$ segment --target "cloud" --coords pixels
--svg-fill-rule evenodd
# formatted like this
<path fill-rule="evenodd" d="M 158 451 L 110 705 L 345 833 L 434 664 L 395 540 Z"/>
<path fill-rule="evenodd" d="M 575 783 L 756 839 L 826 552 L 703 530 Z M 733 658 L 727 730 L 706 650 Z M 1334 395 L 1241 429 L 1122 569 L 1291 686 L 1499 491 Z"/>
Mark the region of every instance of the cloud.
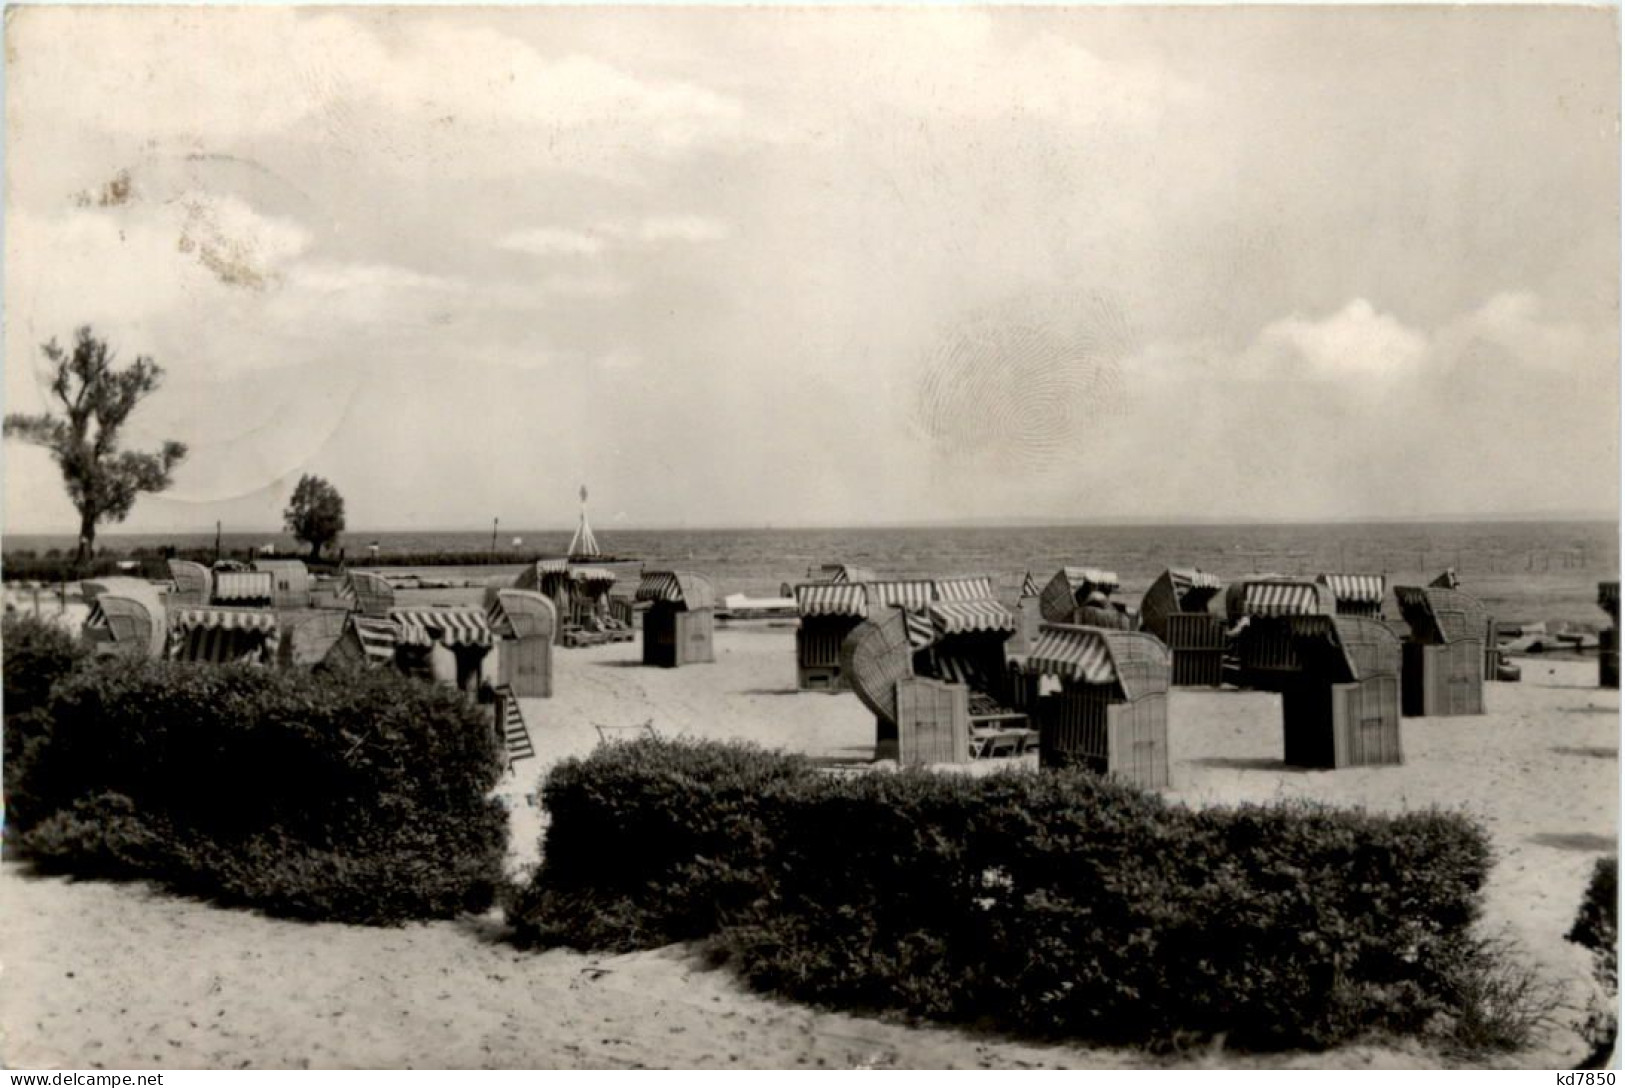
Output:
<path fill-rule="evenodd" d="M 626 163 L 679 156 L 699 147 L 729 145 L 750 138 L 752 130 L 742 102 L 691 82 L 635 74 L 587 55 L 547 56 L 526 41 L 447 13 L 316 13 L 291 9 L 194 9 L 165 12 L 41 10 L 8 21 L 8 95 L 12 114 L 39 126 L 128 138 L 137 135 L 151 143 L 212 152 L 281 137 L 316 142 L 337 157 L 412 170 L 449 167 L 461 173 L 500 177 L 536 167 L 635 176 Z"/>
<path fill-rule="evenodd" d="M 1083 472 L 1091 483 L 1115 474 L 1129 477 L 1155 454 L 1147 436 L 1161 433 L 1198 457 L 1162 459 L 1161 514 L 1203 507 L 1215 493 L 1227 496 L 1227 509 L 1268 517 L 1331 517 L 1509 510 L 1520 501 L 1528 509 L 1607 509 L 1617 501 L 1619 362 L 1614 329 L 1554 318 L 1538 294 L 1503 292 L 1430 328 L 1411 326 L 1357 298 L 1320 319 L 1295 315 L 1269 322 L 1239 349 L 1211 342 L 1151 344 L 1124 365 L 1133 403 L 1122 426 L 1101 435 Z M 1578 471 L 1553 471 L 1552 451 L 1560 441 Z"/>
<path fill-rule="evenodd" d="M 626 294 L 631 290 L 630 282 L 620 277 L 602 273 L 573 274 L 569 273 L 553 273 L 543 278 L 536 286 L 544 293 L 574 298 L 610 298 Z"/>
<path fill-rule="evenodd" d="M 563 228 L 543 227 L 510 233 L 497 241 L 498 248 L 540 256 L 566 256 L 589 257 L 599 255 L 606 247 L 606 239 L 601 235 L 588 232 Z"/>
<path fill-rule="evenodd" d="M 671 241 L 688 242 L 702 242 L 719 240 L 728 237 L 730 232 L 726 225 L 718 221 L 695 215 L 677 215 L 673 216 L 658 216 L 647 218 L 636 225 L 631 232 L 633 236 L 645 243 L 658 243 Z"/>
<path fill-rule="evenodd" d="M 696 243 L 720 240 L 729 237 L 730 231 L 727 225 L 717 220 L 698 215 L 657 215 L 634 220 L 603 220 L 586 229 L 546 226 L 511 232 L 498 239 L 497 248 L 543 257 L 595 258 L 613 252 L 671 243 Z"/>
<path fill-rule="evenodd" d="M 1260 332 L 1254 350 L 1248 353 L 1239 373 L 1267 377 L 1304 378 L 1341 383 L 1354 387 L 1373 381 L 1387 381 L 1414 372 L 1426 357 L 1430 346 L 1426 335 L 1407 327 L 1391 314 L 1378 313 L 1368 300 L 1359 297 L 1328 317 L 1317 319 L 1294 316 L 1271 323 Z"/>

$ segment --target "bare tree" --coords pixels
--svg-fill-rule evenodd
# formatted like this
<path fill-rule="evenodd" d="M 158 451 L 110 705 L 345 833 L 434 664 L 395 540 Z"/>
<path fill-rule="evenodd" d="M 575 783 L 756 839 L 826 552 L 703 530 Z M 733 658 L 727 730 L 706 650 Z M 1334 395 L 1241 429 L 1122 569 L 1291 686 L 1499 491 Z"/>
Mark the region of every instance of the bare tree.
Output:
<path fill-rule="evenodd" d="M 65 413 L 9 414 L 4 418 L 4 435 L 49 449 L 62 472 L 68 494 L 81 519 L 76 566 L 82 566 L 91 554 L 98 523 L 124 521 L 140 493 L 159 492 L 171 485 L 171 471 L 185 459 L 187 448 L 182 442 L 165 441 L 157 453 L 120 452 L 120 432 L 137 405 L 160 385 L 164 370 L 148 357 L 140 355 L 128 368 L 114 368 L 112 350 L 86 326 L 78 329 L 72 351 L 64 350 L 54 338 L 41 349 L 56 370 L 50 388 Z"/>

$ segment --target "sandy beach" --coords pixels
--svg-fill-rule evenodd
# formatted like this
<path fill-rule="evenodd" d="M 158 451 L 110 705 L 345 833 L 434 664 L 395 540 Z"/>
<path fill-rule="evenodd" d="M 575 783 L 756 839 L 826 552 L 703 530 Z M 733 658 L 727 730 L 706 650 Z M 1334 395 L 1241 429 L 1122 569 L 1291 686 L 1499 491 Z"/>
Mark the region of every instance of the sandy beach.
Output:
<path fill-rule="evenodd" d="M 752 995 L 681 947 L 611 958 L 566 952 L 520 953 L 503 943 L 497 915 L 388 930 L 289 923 L 166 896 L 142 886 L 43 879 L 8 861 L 0 886 L 6 920 L 0 1019 L 5 1061 L 10 1067 L 340 1067 L 981 1068 L 1166 1066 L 1171 1061 L 1137 1052 L 1033 1045 L 963 1032 L 824 1013 Z M 1564 941 L 1595 857 L 1617 850 L 1619 693 L 1596 688 L 1596 662 L 1523 659 L 1523 683 L 1487 686 L 1485 716 L 1404 720 L 1405 766 L 1305 773 L 1282 766 L 1279 698 L 1256 692 L 1177 690 L 1170 708 L 1173 799 L 1197 805 L 1307 798 L 1389 812 L 1437 806 L 1464 811 L 1483 821 L 1493 838 L 1497 859 L 1486 894 L 1484 932 L 1513 938 L 1546 980 L 1562 989 L 1565 1005 L 1541 1046 L 1493 1064 L 1531 1068 L 1568 1067 L 1586 1051 L 1571 1029 L 1591 987 L 1584 953 Z M 795 692 L 792 626 L 718 629 L 715 664 L 666 670 L 641 667 L 636 642 L 556 653 L 556 697 L 523 703 L 538 757 L 520 765 L 501 787 L 513 813 L 515 874 L 534 864 L 542 816 L 531 800 L 548 766 L 648 724 L 661 734 L 745 740 L 838 761 L 862 762 L 871 752 L 873 722 L 854 696 Z M 1170 1064 L 1317 1068 L 1428 1067 L 1449 1062 L 1420 1048 L 1367 1045 L 1325 1053 L 1252 1056 L 1222 1052 L 1180 1056 Z"/>

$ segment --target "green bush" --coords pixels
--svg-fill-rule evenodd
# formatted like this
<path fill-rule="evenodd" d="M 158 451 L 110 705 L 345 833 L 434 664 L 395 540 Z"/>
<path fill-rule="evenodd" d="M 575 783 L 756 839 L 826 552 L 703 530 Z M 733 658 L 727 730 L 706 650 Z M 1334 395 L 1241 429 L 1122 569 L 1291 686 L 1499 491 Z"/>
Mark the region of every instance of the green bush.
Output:
<path fill-rule="evenodd" d="M 1301 805 L 1192 811 L 1083 771 L 974 777 L 911 772 L 830 778 L 788 758 L 740 748 L 641 740 L 559 768 L 542 791 L 551 817 L 541 870 L 511 913 L 516 929 L 529 939 L 624 950 L 705 934 L 754 986 L 838 1008 L 887 1010 L 1041 1036 L 1152 1044 L 1224 1035 L 1232 1045 L 1260 1048 L 1333 1045 L 1372 1030 L 1415 1031 L 1449 1016 L 1489 860 L 1486 835 L 1463 817 L 1433 813 L 1386 817 Z"/>
<path fill-rule="evenodd" d="M 1598 988 L 1598 996 L 1581 1027 L 1582 1034 L 1597 1048 L 1604 1060 L 1610 1055 L 1618 1035 L 1618 968 L 1619 950 L 1618 927 L 1618 856 L 1598 858 L 1575 920 L 1565 938 L 1590 952 L 1593 976 Z"/>
<path fill-rule="evenodd" d="M 567 760 L 555 767 L 544 784 L 543 797 L 550 821 L 541 875 L 520 891 L 511 911 L 517 939 L 526 944 L 555 944 L 622 951 L 701 937 L 716 931 L 719 915 L 747 903 L 756 894 L 769 843 L 763 812 L 775 803 L 776 789 L 786 783 L 811 779 L 815 773 L 804 759 L 737 745 L 660 740 L 603 746 L 588 760 Z"/>
<path fill-rule="evenodd" d="M 156 879 L 178 890 L 293 917 L 371 923 L 444 916 L 489 905 L 501 873 L 507 817 L 489 793 L 504 770 L 499 743 L 488 717 L 454 693 L 382 671 L 331 677 L 251 668 L 108 659 L 78 671 L 60 683 L 49 700 L 50 739 L 24 767 L 22 786 L 31 803 L 13 824 L 14 842 L 42 869 L 88 875 L 138 875 Z"/>
<path fill-rule="evenodd" d="M 0 655 L 3 659 L 4 732 L 4 783 L 8 822 L 14 825 L 37 807 L 31 794 L 25 769 L 49 739 L 52 719 L 45 709 L 53 688 L 88 658 L 77 639 L 58 626 L 32 616 L 7 614 L 0 623 Z"/>

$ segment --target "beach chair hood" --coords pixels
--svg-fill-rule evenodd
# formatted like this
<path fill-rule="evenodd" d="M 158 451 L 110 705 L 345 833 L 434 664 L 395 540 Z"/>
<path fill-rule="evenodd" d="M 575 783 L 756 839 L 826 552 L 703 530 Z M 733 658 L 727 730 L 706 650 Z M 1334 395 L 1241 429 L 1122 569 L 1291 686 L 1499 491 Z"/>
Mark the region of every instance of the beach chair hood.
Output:
<path fill-rule="evenodd" d="M 551 640 L 557 631 L 557 608 L 551 600 L 538 592 L 499 587 L 488 587 L 485 596 L 486 618 L 494 636 L 506 638 L 525 638 L 540 637 Z"/>
<path fill-rule="evenodd" d="M 1040 592 L 1040 613 L 1047 622 L 1064 624 L 1072 622 L 1075 611 L 1089 594 L 1097 591 L 1109 595 L 1117 590 L 1120 584 L 1116 573 L 1098 568 L 1067 566 L 1058 571 Z"/>
<path fill-rule="evenodd" d="M 1050 675 L 1069 683 L 1088 685 L 1110 685 L 1119 697 L 1132 701 L 1144 694 L 1167 691 L 1171 669 L 1171 655 L 1161 641 L 1146 632 L 1121 631 L 1067 624 L 1042 624 L 1036 643 L 1020 666 L 1027 675 Z"/>
<path fill-rule="evenodd" d="M 913 655 L 917 647 L 910 634 L 910 627 L 904 609 L 889 608 L 857 625 L 842 642 L 840 657 L 841 670 L 859 699 L 881 720 L 895 724 L 897 719 L 896 686 L 898 681 L 913 675 Z"/>
<path fill-rule="evenodd" d="M 690 611 L 714 608 L 717 599 L 712 583 L 707 578 L 695 573 L 671 571 L 657 571 L 644 573 L 635 595 L 635 600 L 669 604 Z"/>
<path fill-rule="evenodd" d="M 1443 645 L 1466 639 L 1482 639 L 1487 629 L 1487 614 L 1481 602 L 1476 598 L 1459 590 L 1431 587 L 1394 587 L 1402 615 L 1411 630 L 1411 637 L 1420 644 Z"/>

